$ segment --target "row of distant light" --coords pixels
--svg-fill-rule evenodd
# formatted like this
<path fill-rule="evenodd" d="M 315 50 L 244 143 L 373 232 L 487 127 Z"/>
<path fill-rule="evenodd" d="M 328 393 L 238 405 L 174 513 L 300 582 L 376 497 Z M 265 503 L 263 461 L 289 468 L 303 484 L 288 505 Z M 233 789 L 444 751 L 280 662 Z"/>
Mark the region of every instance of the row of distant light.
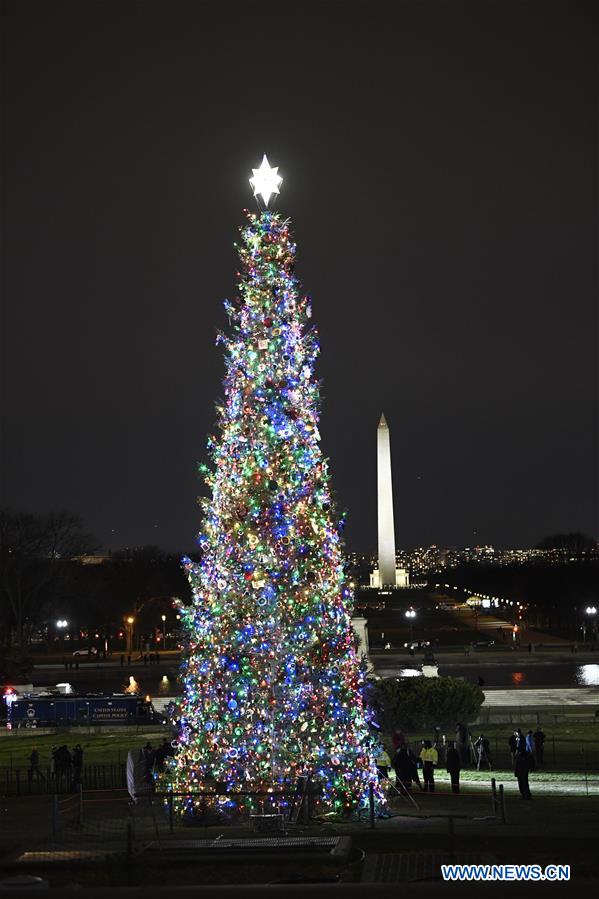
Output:
<path fill-rule="evenodd" d="M 437 584 L 433 586 L 438 588 L 442 586 L 448 589 L 461 590 L 472 593 L 474 595 L 478 596 L 482 599 L 492 600 L 506 604 L 511 606 L 515 605 L 520 608 L 525 608 L 527 604 L 522 604 L 516 601 L 507 600 L 497 597 L 478 593 L 467 588 L 463 588 L 446 584 L 442 585 Z M 597 606 L 587 606 L 585 610 L 584 610 L 587 615 L 593 616 L 597 614 Z"/>
<path fill-rule="evenodd" d="M 443 587 L 450 589 L 459 590 L 463 592 L 468 592 L 475 596 L 479 597 L 479 598 L 504 604 L 513 606 L 515 605 L 520 608 L 525 608 L 526 606 L 517 601 L 508 600 L 497 597 L 479 593 L 470 589 L 470 588 L 454 586 L 447 584 L 442 585 L 438 584 L 432 585 L 437 588 Z"/>
<path fill-rule="evenodd" d="M 65 619 L 60 619 L 55 622 L 56 627 L 61 630 L 66 628 L 69 626 L 69 622 Z M 131 626 L 135 623 L 135 618 L 130 616 L 125 619 L 127 624 Z M 166 615 L 162 613 L 161 618 L 163 625 L 166 621 Z M 86 636 L 88 632 L 81 631 L 81 636 Z M 176 618 L 180 621 L 181 616 L 177 613 Z M 119 636 L 123 637 L 123 631 L 119 632 Z M 95 637 L 98 638 L 101 636 L 96 632 Z"/>

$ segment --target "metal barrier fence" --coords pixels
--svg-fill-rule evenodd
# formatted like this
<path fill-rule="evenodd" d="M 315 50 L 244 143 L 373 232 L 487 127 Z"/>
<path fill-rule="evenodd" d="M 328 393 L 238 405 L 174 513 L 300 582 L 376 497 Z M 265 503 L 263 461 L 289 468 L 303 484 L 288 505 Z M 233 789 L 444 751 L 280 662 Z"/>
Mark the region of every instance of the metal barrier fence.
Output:
<path fill-rule="evenodd" d="M 54 774 L 49 767 L 36 769 L 4 767 L 0 769 L 0 793 L 6 796 L 16 795 L 65 794 L 76 792 L 79 783 L 83 784 L 86 790 L 105 789 L 126 789 L 126 765 L 122 764 L 88 765 L 82 767 L 79 779 L 73 769 L 61 775 Z"/>
<path fill-rule="evenodd" d="M 390 803 L 384 807 L 375 802 L 373 793 L 360 811 L 346 818 L 311 817 L 307 801 L 302 814 L 297 791 L 273 797 L 273 808 L 261 807 L 260 802 L 264 794 L 247 792 L 244 796 L 255 797 L 256 814 L 251 816 L 248 810 L 238 815 L 179 815 L 166 793 L 140 796 L 133 800 L 125 789 L 104 789 L 86 790 L 78 785 L 72 793 L 23 797 L 22 804 L 27 821 L 34 814 L 38 827 L 27 849 L 17 861 L 26 865 L 59 863 L 63 865 L 97 863 L 110 865 L 110 859 L 147 859 L 148 853 L 168 864 L 169 854 L 180 852 L 186 845 L 194 854 L 199 841 L 213 846 L 248 838 L 254 842 L 264 837 L 266 843 L 282 838 L 297 840 L 305 832 L 304 828 L 318 822 L 318 834 L 327 833 L 325 824 L 345 823 L 383 831 L 386 817 L 401 816 L 402 823 L 412 818 L 430 822 L 435 833 L 447 833 L 451 849 L 454 841 L 455 828 L 460 822 L 475 821 L 477 827 L 505 825 L 518 821 L 520 805 L 516 800 L 518 789 L 515 779 L 460 785 L 467 788 L 455 795 L 446 779 L 439 778 L 434 794 L 422 794 L 413 788 L 414 803 L 393 786 L 389 788 Z M 588 786 L 594 796 L 599 796 L 599 780 Z M 542 795 L 538 785 L 531 779 L 532 796 Z M 279 799 L 288 803 L 287 807 L 276 809 Z M 218 793 L 212 792 L 206 795 L 212 800 Z M 584 794 L 579 783 L 578 797 Z"/>
<path fill-rule="evenodd" d="M 195 838 L 216 825 L 220 828 L 231 825 L 233 833 L 252 832 L 267 835 L 295 832 L 315 820 L 310 791 L 306 789 L 271 793 L 250 791 L 227 794 L 227 798 L 241 797 L 252 801 L 254 808 L 228 816 L 226 808 L 220 814 L 213 801 L 220 795 L 214 792 L 153 793 L 140 796 L 133 800 L 123 791 L 98 790 L 87 792 L 80 788 L 71 795 L 56 794 L 48 798 L 50 805 L 51 840 L 54 848 L 67 847 L 80 850 L 110 848 L 123 852 L 150 839 L 167 841 L 185 836 Z M 450 803 L 446 812 L 440 809 L 432 817 L 449 818 L 478 816 L 480 820 L 500 819 L 506 821 L 504 787 L 494 783 L 482 786 L 475 792 L 456 795 L 447 790 L 436 795 L 446 796 Z M 388 811 L 378 804 L 372 789 L 367 803 L 356 813 L 340 819 L 372 828 L 376 827 L 378 819 L 390 816 Z M 418 798 L 418 803 L 402 798 L 399 791 L 393 789 L 388 810 L 416 817 L 428 817 L 426 805 Z M 193 815 L 178 814 L 174 802 L 192 797 L 204 797 L 212 806 Z"/>
<path fill-rule="evenodd" d="M 80 780 L 86 790 L 109 789 L 126 789 L 126 764 L 120 761 L 110 764 L 84 765 L 78 778 L 73 769 L 57 777 L 48 766 L 36 769 L 8 766 L 0 767 L 0 795 L 8 796 L 74 793 Z M 599 741 L 557 740 L 550 735 L 546 738 L 543 762 L 535 767 L 537 771 L 550 774 L 553 769 L 580 775 L 582 780 L 596 777 L 599 772 Z M 508 731 L 506 736 L 493 734 L 489 736 L 492 768 L 499 771 L 510 771 L 512 767 L 512 758 L 507 741 Z M 470 748 L 471 764 L 466 770 L 476 770 L 476 755 L 473 747 Z M 443 747 L 439 750 L 439 772 L 444 768 Z M 480 764 L 481 771 L 488 771 L 488 765 Z M 412 745 L 417 747 L 419 741 L 413 740 Z M 475 731 L 474 736 L 478 735 L 479 731 Z"/>

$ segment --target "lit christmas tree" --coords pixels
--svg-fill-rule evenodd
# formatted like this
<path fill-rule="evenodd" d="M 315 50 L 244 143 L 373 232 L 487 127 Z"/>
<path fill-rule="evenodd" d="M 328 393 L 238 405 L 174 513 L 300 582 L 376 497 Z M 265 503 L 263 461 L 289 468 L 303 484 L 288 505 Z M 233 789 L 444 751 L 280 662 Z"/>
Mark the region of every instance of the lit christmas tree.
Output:
<path fill-rule="evenodd" d="M 193 813 L 207 804 L 193 792 L 214 791 L 222 808 L 255 809 L 257 800 L 235 794 L 254 791 L 278 793 L 293 790 L 299 776 L 309 775 L 318 791 L 320 809 L 346 811 L 364 801 L 376 773 L 362 699 L 362 678 L 350 616 L 353 599 L 345 581 L 338 528 L 333 520 L 328 469 L 319 445 L 319 386 L 313 372 L 319 349 L 308 296 L 301 296 L 293 273 L 296 249 L 286 220 L 266 208 L 282 179 L 265 158 L 250 183 L 263 200 L 264 212 L 248 213 L 238 249 L 241 262 L 237 300 L 224 303 L 231 323 L 229 336 L 218 335 L 226 354 L 225 401 L 218 408 L 220 436 L 208 440 L 212 466 L 201 466 L 212 497 L 204 502 L 204 525 L 199 538 L 201 563 L 184 560 L 193 592 L 193 604 L 180 610 L 187 634 L 183 666 L 184 695 L 178 710 L 180 731 L 174 756 L 162 777 L 164 786 L 188 797 L 175 799 L 175 808 Z"/>

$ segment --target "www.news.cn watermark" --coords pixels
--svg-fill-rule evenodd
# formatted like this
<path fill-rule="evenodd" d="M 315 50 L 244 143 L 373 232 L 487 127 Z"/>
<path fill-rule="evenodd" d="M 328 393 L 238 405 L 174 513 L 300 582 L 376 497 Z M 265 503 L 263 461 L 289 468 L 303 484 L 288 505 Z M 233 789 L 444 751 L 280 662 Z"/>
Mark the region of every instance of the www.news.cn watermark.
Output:
<path fill-rule="evenodd" d="M 462 864 L 441 865 L 442 876 L 444 881 L 550 881 L 570 881 L 570 865 L 548 865 L 544 867 L 532 864 L 521 865 L 511 864 L 500 865 Z"/>

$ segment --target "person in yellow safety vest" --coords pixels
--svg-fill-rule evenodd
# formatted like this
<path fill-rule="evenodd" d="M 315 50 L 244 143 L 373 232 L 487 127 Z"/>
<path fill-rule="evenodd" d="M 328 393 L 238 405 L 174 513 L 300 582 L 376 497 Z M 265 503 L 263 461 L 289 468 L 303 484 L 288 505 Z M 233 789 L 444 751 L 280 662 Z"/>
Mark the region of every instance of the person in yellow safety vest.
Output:
<path fill-rule="evenodd" d="M 390 757 L 383 746 L 381 749 L 376 758 L 375 762 L 379 775 L 379 779 L 383 779 L 388 778 L 391 761 Z"/>
<path fill-rule="evenodd" d="M 435 788 L 434 777 L 434 769 L 438 763 L 438 755 L 437 750 L 433 748 L 430 740 L 424 740 L 422 749 L 420 753 L 420 758 L 422 762 L 423 770 L 424 792 L 434 792 Z"/>

